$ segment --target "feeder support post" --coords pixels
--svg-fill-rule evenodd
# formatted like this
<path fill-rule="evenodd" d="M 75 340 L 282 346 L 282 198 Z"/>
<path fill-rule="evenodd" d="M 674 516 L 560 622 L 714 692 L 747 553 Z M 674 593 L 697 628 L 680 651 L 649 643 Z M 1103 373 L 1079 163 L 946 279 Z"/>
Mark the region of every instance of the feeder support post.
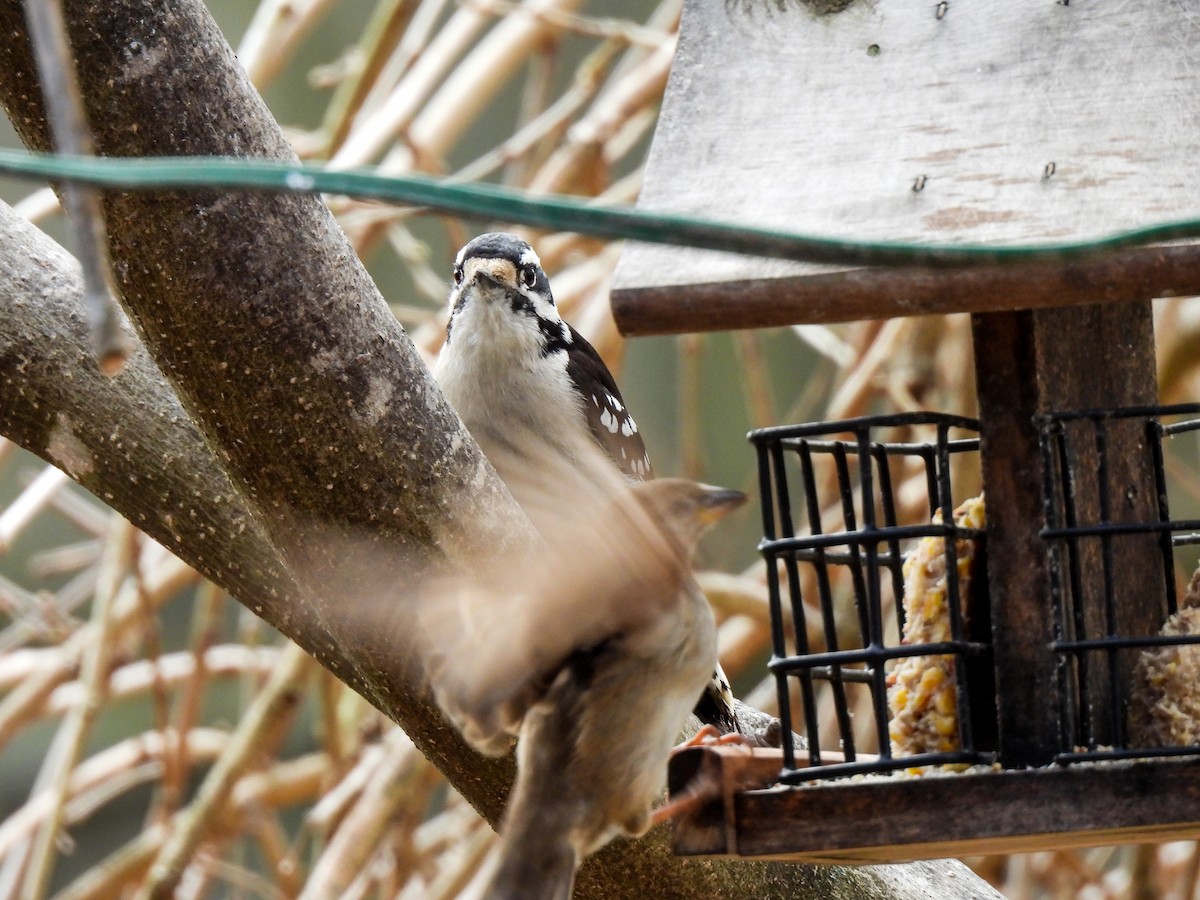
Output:
<path fill-rule="evenodd" d="M 983 482 L 988 501 L 988 574 L 998 709 L 1000 757 L 1004 767 L 1044 766 L 1074 738 L 1063 731 L 1065 711 L 1059 685 L 1059 659 L 1046 651 L 1056 636 L 1051 591 L 1051 562 L 1046 543 L 1038 535 L 1044 524 L 1045 475 L 1034 416 L 1052 411 L 1147 405 L 1158 402 L 1151 302 L 1136 302 L 977 314 L 972 319 L 980 423 Z M 1153 540 L 1127 542 L 1117 549 L 1119 563 L 1114 572 L 1119 634 L 1156 633 L 1163 564 Z M 1111 513 L 1117 521 L 1153 521 L 1157 514 L 1153 471 L 1137 430 L 1118 426 L 1110 431 L 1108 451 L 1110 496 L 1121 500 Z M 1087 693 L 1097 712 L 1116 703 L 1123 709 L 1133 660 L 1121 658 L 1116 698 L 1102 665 L 1090 665 Z M 1097 636 L 1103 612 L 1103 574 L 1097 560 L 1084 558 L 1082 599 L 1091 637 Z M 1113 741 L 1108 716 L 1092 715 L 1099 742 Z M 1077 471 L 1095 470 L 1095 459 L 1088 452 L 1074 450 Z M 1093 508 L 1080 511 L 1093 522 L 1100 518 Z"/>

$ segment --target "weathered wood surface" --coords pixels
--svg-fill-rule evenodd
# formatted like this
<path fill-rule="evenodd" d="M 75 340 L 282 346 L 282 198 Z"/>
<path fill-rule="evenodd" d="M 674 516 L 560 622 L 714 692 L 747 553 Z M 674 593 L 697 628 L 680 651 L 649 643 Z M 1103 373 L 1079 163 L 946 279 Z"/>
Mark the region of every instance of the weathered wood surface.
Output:
<path fill-rule="evenodd" d="M 991 3 L 852 2 L 843 12 L 817 15 L 813 3 L 689 2 L 640 201 L 649 210 L 688 213 L 839 238 L 952 243 L 1026 243 L 1082 239 L 1200 214 L 1193 161 L 1200 151 L 1200 120 L 1194 114 L 1197 72 L 1193 53 L 1200 27 L 1187 0 L 1151 4 L 1069 4 L 1032 0 Z M 1119 265 L 1105 259 L 1072 262 L 1069 278 L 1055 265 L 963 272 L 852 272 L 723 254 L 633 243 L 625 248 L 614 282 L 614 306 L 622 329 L 636 334 L 939 312 L 1011 309 L 1200 292 L 1200 249 L 1193 246 L 1125 252 Z"/>
<path fill-rule="evenodd" d="M 1157 403 L 1153 325 L 1150 304 L 1143 302 L 977 315 L 972 320 L 982 445 L 983 481 L 988 503 L 988 574 L 1001 761 L 1007 767 L 1045 765 L 1071 744 L 1059 731 L 1060 718 L 1068 712 L 1060 702 L 1057 658 L 1048 648 L 1056 633 L 1051 598 L 1052 575 L 1048 547 L 1037 532 L 1044 520 L 1043 463 L 1033 417 L 1049 411 L 1147 405 Z M 1127 636 L 1156 634 L 1164 618 L 1162 559 L 1153 535 L 1129 536 L 1114 544 L 1113 584 L 1117 633 Z M 1138 422 L 1124 420 L 1110 424 L 1107 466 L 1111 522 L 1152 521 L 1157 515 L 1154 475 Z M 1104 655 L 1089 654 L 1086 701 L 1092 718 L 1092 737 L 1102 743 L 1120 743 L 1120 724 L 1136 652 L 1126 650 L 1116 661 L 1119 696 L 1114 696 Z M 1081 546 L 1083 597 L 1075 599 L 1085 611 L 1090 639 L 1103 634 L 1105 581 L 1098 540 Z M 1073 443 L 1073 464 L 1081 476 L 1077 499 L 1081 522 L 1100 521 L 1097 494 L 1087 475 L 1098 472 L 1094 446 L 1081 439 Z"/>
<path fill-rule="evenodd" d="M 1200 831 L 1200 759 L 1188 758 L 1095 765 L 921 777 L 897 776 L 875 780 L 723 792 L 699 811 L 676 822 L 674 845 L 680 855 L 731 855 L 812 862 L 884 862 L 1194 838 Z M 782 762 L 768 751 L 755 750 L 756 763 L 739 758 L 737 749 L 706 747 L 687 752 L 712 759 L 678 760 L 690 769 L 729 769 L 731 780 Z"/>

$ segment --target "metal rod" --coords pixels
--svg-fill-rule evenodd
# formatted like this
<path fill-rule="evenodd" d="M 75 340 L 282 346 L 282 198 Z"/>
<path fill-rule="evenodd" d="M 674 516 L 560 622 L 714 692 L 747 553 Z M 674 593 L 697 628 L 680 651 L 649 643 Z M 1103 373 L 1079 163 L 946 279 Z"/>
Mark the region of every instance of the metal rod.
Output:
<path fill-rule="evenodd" d="M 782 610 L 778 579 L 778 566 L 773 556 L 765 553 L 773 655 L 777 658 L 786 658 L 787 650 L 784 635 Z M 773 481 L 766 444 L 756 444 L 763 533 L 768 538 L 774 537 L 776 532 L 773 496 Z M 794 767 L 795 759 L 792 735 L 791 707 L 786 673 L 778 673 L 776 679 L 777 700 L 780 718 L 785 767 Z"/>
<path fill-rule="evenodd" d="M 794 559 L 783 557 L 788 581 L 789 598 L 793 619 L 793 629 L 797 652 L 802 655 L 808 653 L 807 624 L 800 589 L 798 568 Z M 776 476 L 775 482 L 780 528 L 785 537 L 791 537 L 793 518 L 782 446 L 774 443 L 771 447 L 772 462 Z M 811 679 L 806 672 L 799 672 L 799 676 L 809 750 L 819 757 L 820 749 L 819 722 L 816 713 L 815 693 Z"/>
<path fill-rule="evenodd" d="M 815 548 L 819 556 L 814 566 L 817 579 L 823 630 L 827 647 L 835 651 L 839 650 L 833 595 L 823 548 Z M 840 733 L 843 753 L 853 761 L 856 755 L 848 701 L 838 666 L 832 666 L 831 686 L 834 694 L 834 707 Z M 810 531 L 817 534 L 822 530 L 821 506 L 817 492 L 812 456 L 805 444 L 800 450 L 801 469 Z"/>
<path fill-rule="evenodd" d="M 1108 681 L 1109 742 L 1117 746 L 1125 746 L 1124 693 L 1121 688 L 1118 651 L 1110 647 L 1105 651 Z M 1103 607 L 1106 636 L 1115 636 L 1118 631 L 1116 608 L 1114 566 L 1112 538 L 1111 534 L 1101 534 L 1103 585 Z M 1098 455 L 1098 484 L 1101 523 L 1109 523 L 1112 516 L 1109 473 L 1107 420 L 1099 419 L 1094 422 L 1096 448 Z"/>
<path fill-rule="evenodd" d="M 881 665 L 890 660 L 916 656 L 965 654 L 970 655 L 981 655 L 990 651 L 990 645 L 981 642 L 961 641 L 944 641 L 928 643 L 899 645 L 894 647 L 872 648 L 823 652 L 771 660 L 767 665 L 773 670 L 784 668 L 800 670 L 820 665 L 853 664 Z"/>
<path fill-rule="evenodd" d="M 1160 522 L 1170 522 L 1169 504 L 1162 444 L 1163 428 L 1158 421 L 1152 419 L 1146 423 L 1147 442 L 1151 450 L 1157 498 L 1158 514 Z M 1173 550 L 1173 537 L 1168 531 L 1160 532 L 1159 545 L 1163 563 L 1166 594 L 1166 611 L 1168 616 L 1173 615 L 1177 612 L 1178 602 L 1175 580 L 1175 568 Z"/>

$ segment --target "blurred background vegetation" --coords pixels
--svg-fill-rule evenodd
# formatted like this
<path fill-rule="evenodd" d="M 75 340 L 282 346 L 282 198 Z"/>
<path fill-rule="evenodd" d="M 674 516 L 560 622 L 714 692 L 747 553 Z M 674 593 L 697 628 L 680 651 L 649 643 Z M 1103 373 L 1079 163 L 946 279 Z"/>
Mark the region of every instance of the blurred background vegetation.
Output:
<path fill-rule="evenodd" d="M 0 439 L 0 886 L 0 897 L 28 896 L 31 885 L 65 897 L 114 896 L 145 872 L 164 839 L 163 822 L 186 804 L 272 672 L 289 659 L 279 636 L 222 592 L 174 569 L 166 553 L 131 531 L 100 503 L 35 458 Z M 678 24 L 680 2 L 445 0 L 210 0 L 211 10 L 302 158 L 394 172 L 417 171 L 634 203 Z M 623 341 L 608 310 L 608 285 L 620 247 L 575 235 L 529 233 L 549 271 L 559 304 L 609 361 L 647 440 L 658 474 L 685 474 L 755 492 L 755 462 L 744 436 L 750 427 L 916 409 L 975 414 L 968 322 L 960 316 Z M 308 687 L 302 703 L 260 739 L 259 765 L 240 778 L 219 822 L 211 824 L 179 890 L 179 896 L 288 897 L 319 888 L 347 897 L 453 897 L 484 853 L 492 833 L 387 721 L 309 660 L 295 664 Z M 331 204 L 396 314 L 429 360 L 440 346 L 450 263 L 456 248 L 488 224 L 331 197 Z M 1200 863 L 1194 843 L 969 860 L 1010 897 L 1195 897 Z M 740 695 L 770 710 L 765 592 L 756 558 L 757 510 L 750 509 L 705 545 L 703 582 L 722 620 L 722 653 Z M 1162 401 L 1196 399 L 1200 306 L 1189 299 L 1156 303 Z M 66 235 L 50 190 L 3 180 L 0 195 L 61 241 Z M 98 607 L 132 583 L 133 598 L 97 662 Z M 1196 504 L 1195 447 L 1189 439 L 1170 463 L 1180 504 Z M 905 511 L 915 521 L 928 514 L 918 490 Z M 43 826 L 54 816 L 67 824 L 62 838 Z M 90 697 L 96 714 L 79 715 Z"/>

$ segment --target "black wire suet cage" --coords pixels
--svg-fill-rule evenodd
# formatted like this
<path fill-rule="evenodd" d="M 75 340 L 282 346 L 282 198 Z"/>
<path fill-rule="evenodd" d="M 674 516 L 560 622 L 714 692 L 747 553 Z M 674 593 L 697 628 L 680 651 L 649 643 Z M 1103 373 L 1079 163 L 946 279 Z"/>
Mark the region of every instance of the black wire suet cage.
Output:
<path fill-rule="evenodd" d="M 801 732 L 807 747 L 785 738 L 783 782 L 872 773 L 923 765 L 990 763 L 994 757 L 994 717 L 985 579 L 976 579 L 968 616 L 957 554 L 970 541 L 977 567 L 983 562 L 984 530 L 957 522 L 953 511 L 963 498 L 953 483 L 960 472 L 977 485 L 979 441 L 974 419 L 928 413 L 910 413 L 757 430 L 749 436 L 757 450 L 764 537 L 759 547 L 765 560 L 772 615 L 773 656 L 769 666 L 776 675 L 782 733 Z M 902 660 L 938 659 L 953 682 L 954 734 L 940 746 L 906 756 L 893 753 L 888 724 L 897 693 L 888 676 Z M 904 567 L 905 552 L 921 539 L 933 539 L 944 558 L 943 609 L 947 617 L 946 633 L 937 640 L 905 640 Z M 900 506 L 919 506 L 922 521 L 913 525 L 900 522 Z M 897 492 L 921 486 L 924 498 L 901 500 Z"/>
<path fill-rule="evenodd" d="M 1050 649 L 1055 654 L 1061 726 L 1058 763 L 1200 754 L 1200 724 L 1190 720 L 1200 707 L 1200 684 L 1188 684 L 1191 659 L 1181 648 L 1200 642 L 1200 633 L 1192 633 L 1192 616 L 1200 623 L 1198 583 L 1181 592 L 1180 578 L 1198 567 L 1195 547 L 1200 544 L 1200 517 L 1193 497 L 1191 518 L 1173 519 L 1164 443 L 1200 430 L 1200 404 L 1048 414 L 1038 419 L 1046 482 L 1045 526 L 1041 532 L 1050 553 L 1055 639 Z M 1150 521 L 1130 517 L 1126 510 L 1132 468 L 1148 468 L 1154 484 L 1156 517 Z M 1116 457 L 1108 450 L 1115 432 L 1133 438 L 1144 451 L 1138 458 Z M 1135 552 L 1142 572 L 1135 591 L 1120 589 L 1116 576 Z"/>

